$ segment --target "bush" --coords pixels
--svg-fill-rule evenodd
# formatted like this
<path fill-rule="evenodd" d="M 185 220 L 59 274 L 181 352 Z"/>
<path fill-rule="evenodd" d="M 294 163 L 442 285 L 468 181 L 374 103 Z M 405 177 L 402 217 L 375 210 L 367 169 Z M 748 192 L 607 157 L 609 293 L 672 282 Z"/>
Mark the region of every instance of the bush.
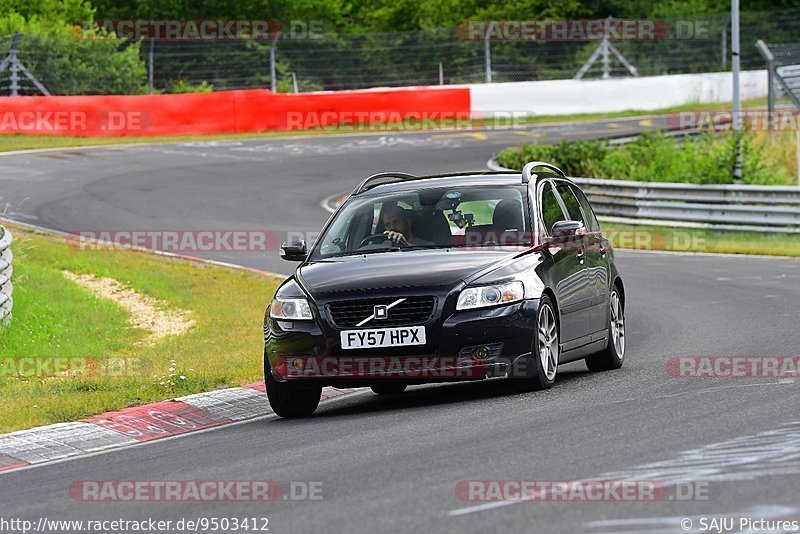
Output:
<path fill-rule="evenodd" d="M 214 87 L 206 81 L 203 81 L 197 86 L 183 80 L 175 80 L 169 84 L 169 93 L 175 94 L 196 93 L 208 93 L 213 92 Z"/>
<path fill-rule="evenodd" d="M 691 139 L 676 140 L 658 132 L 645 132 L 633 142 L 614 148 L 604 141 L 587 141 L 563 142 L 556 145 L 528 145 L 504 150 L 498 154 L 498 162 L 505 167 L 520 169 L 526 162 L 536 160 L 552 162 L 561 167 L 567 175 L 623 180 L 670 182 L 685 182 L 701 184 L 720 184 L 733 183 L 733 172 L 736 160 L 736 137 L 731 133 L 719 136 L 708 132 Z M 791 170 L 780 164 L 777 158 L 770 158 L 767 153 L 770 145 L 756 134 L 748 132 L 741 134 L 743 183 L 755 184 L 794 184 L 794 179 Z"/>
<path fill-rule="evenodd" d="M 22 33 L 18 57 L 34 76 L 54 95 L 103 94 L 136 94 L 146 92 L 146 71 L 144 63 L 139 56 L 139 43 L 130 43 L 108 36 L 85 31 L 81 26 L 72 24 L 76 21 L 92 20 L 93 12 L 89 4 L 79 0 L 37 0 L 28 4 L 24 2 L 15 3 L 18 11 L 10 10 L 0 14 L 0 46 L 3 56 L 11 43 L 11 35 L 18 31 Z M 39 93 L 27 80 L 23 80 L 23 94 Z M 8 86 L 8 72 L 0 73 L 0 86 Z"/>

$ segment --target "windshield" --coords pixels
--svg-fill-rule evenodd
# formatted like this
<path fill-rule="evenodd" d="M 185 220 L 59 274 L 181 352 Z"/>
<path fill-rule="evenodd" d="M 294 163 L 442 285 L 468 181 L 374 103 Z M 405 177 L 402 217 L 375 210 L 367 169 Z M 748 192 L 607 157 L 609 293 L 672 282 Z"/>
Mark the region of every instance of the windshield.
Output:
<path fill-rule="evenodd" d="M 529 219 L 525 199 L 525 188 L 521 186 L 473 186 L 469 187 L 434 188 L 396 193 L 364 195 L 349 199 L 338 213 L 325 233 L 321 235 L 311 255 L 311 260 L 352 254 L 433 248 L 504 246 L 530 245 Z"/>

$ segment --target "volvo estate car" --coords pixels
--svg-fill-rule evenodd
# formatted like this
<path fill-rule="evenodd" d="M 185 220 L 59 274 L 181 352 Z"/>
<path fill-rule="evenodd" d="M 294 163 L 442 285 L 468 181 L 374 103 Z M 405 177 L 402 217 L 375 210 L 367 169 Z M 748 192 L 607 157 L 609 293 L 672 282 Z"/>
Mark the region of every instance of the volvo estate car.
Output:
<path fill-rule="evenodd" d="M 555 166 L 532 161 L 520 173 L 490 172 L 418 176 L 393 171 L 366 178 L 328 220 L 316 242 L 309 249 L 304 242 L 283 243 L 281 257 L 299 263 L 294 274 L 280 286 L 264 317 L 266 390 L 274 412 L 283 417 L 308 416 L 316 410 L 323 386 L 370 387 L 377 394 L 401 394 L 410 384 L 505 378 L 520 392 L 551 388 L 559 365 L 584 358 L 590 371 L 619 369 L 625 357 L 625 288 L 614 262 L 614 250 L 603 234 L 585 194 Z"/>

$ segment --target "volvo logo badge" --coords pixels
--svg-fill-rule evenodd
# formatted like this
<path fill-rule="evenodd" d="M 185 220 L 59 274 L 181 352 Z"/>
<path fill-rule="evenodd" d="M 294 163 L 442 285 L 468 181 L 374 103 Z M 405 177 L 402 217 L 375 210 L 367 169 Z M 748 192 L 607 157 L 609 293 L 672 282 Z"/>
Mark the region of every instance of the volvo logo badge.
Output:
<path fill-rule="evenodd" d="M 360 327 L 369 322 L 373 320 L 384 320 L 388 318 L 388 310 L 401 303 L 405 301 L 405 298 L 400 298 L 391 303 L 387 305 L 375 305 L 373 309 L 373 313 L 355 326 Z"/>

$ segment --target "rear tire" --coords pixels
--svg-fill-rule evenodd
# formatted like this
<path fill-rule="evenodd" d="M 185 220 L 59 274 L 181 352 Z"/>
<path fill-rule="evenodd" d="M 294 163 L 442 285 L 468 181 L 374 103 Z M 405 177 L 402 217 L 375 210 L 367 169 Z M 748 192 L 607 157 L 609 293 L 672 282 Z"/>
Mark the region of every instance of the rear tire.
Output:
<path fill-rule="evenodd" d="M 585 360 L 587 367 L 590 371 L 605 371 L 619 369 L 623 364 L 626 344 L 625 331 L 624 305 L 617 287 L 614 286 L 609 297 L 609 313 L 608 344 L 604 350 L 588 357 Z"/>
<path fill-rule="evenodd" d="M 512 387 L 519 392 L 527 392 L 547 389 L 551 388 L 555 381 L 560 350 L 559 343 L 560 335 L 556 309 L 547 295 L 543 295 L 540 300 L 535 329 L 531 355 L 528 359 L 528 367 L 532 368 L 532 374 L 526 369 L 525 376 L 513 377 L 510 380 Z"/>
<path fill-rule="evenodd" d="M 283 382 L 279 382 L 273 377 L 267 360 L 265 358 L 265 382 L 268 399 L 274 412 L 281 417 L 288 418 L 306 417 L 312 415 L 318 406 L 321 396 L 322 386 Z"/>
<path fill-rule="evenodd" d="M 370 388 L 376 395 L 395 395 L 403 393 L 407 389 L 407 384 L 400 382 L 376 382 L 371 384 L 370 383 Z"/>

